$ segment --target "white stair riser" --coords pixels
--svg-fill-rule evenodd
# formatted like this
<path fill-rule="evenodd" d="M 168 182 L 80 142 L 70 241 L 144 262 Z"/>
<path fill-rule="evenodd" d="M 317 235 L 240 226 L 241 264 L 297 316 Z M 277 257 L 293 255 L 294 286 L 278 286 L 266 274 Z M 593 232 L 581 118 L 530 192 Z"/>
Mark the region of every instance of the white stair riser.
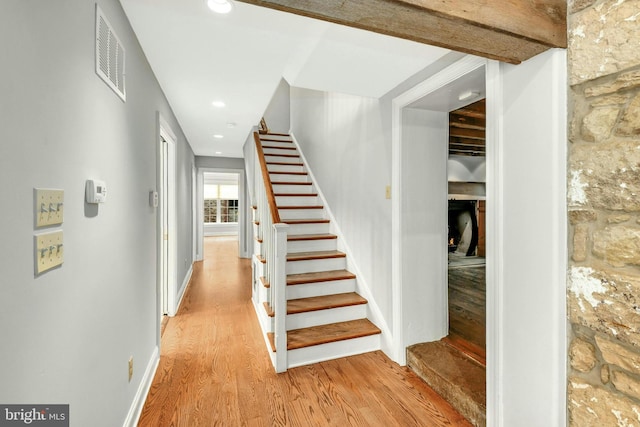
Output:
<path fill-rule="evenodd" d="M 300 157 L 294 157 L 278 155 L 266 155 L 264 159 L 268 162 L 301 162 Z M 292 153 L 290 154 L 294 154 L 296 153 Z"/>
<path fill-rule="evenodd" d="M 280 207 L 281 206 L 315 206 L 319 204 L 318 197 L 316 196 L 276 196 L 276 205 Z"/>
<path fill-rule="evenodd" d="M 340 341 L 288 351 L 287 357 L 288 367 L 290 368 L 307 365 L 320 362 L 378 350 L 380 349 L 380 334 L 353 339 Z"/>
<path fill-rule="evenodd" d="M 309 182 L 308 175 L 281 174 L 270 174 L 270 180 L 277 182 Z"/>
<path fill-rule="evenodd" d="M 258 241 L 254 239 L 254 254 L 261 254 L 261 248 L 262 244 Z"/>
<path fill-rule="evenodd" d="M 287 331 L 297 329 L 339 322 L 361 319 L 366 317 L 366 304 L 359 304 L 359 305 L 344 307 L 294 314 L 287 315 L 286 322 Z"/>
<path fill-rule="evenodd" d="M 321 239 L 317 240 L 287 241 L 287 249 L 289 253 L 302 252 L 327 251 L 335 251 L 337 248 L 337 239 Z"/>
<path fill-rule="evenodd" d="M 291 299 L 306 298 L 308 297 L 330 295 L 339 293 L 356 292 L 356 279 L 347 279 L 345 280 L 340 280 L 323 282 L 294 285 L 288 285 L 286 289 L 286 298 Z"/>
<path fill-rule="evenodd" d="M 300 219 L 325 219 L 325 213 L 323 209 L 279 209 L 279 212 L 281 220 Z"/>
<path fill-rule="evenodd" d="M 278 184 L 273 186 L 274 193 L 279 194 L 286 193 L 284 194 L 291 193 L 302 193 L 306 194 L 309 193 L 313 193 L 314 191 L 313 185 L 288 185 Z"/>
<path fill-rule="evenodd" d="M 313 223 L 309 224 L 289 224 L 288 234 L 292 235 L 309 234 L 324 234 L 329 233 L 330 223 Z"/>
<path fill-rule="evenodd" d="M 288 155 L 299 154 L 296 149 L 271 148 L 264 148 L 263 146 L 263 153 L 266 155 Z"/>
<path fill-rule="evenodd" d="M 275 171 L 280 172 L 304 172 L 304 167 L 296 164 L 290 165 L 272 164 L 268 164 L 267 167 L 268 171 L 273 172 Z"/>
<path fill-rule="evenodd" d="M 263 145 L 269 146 L 288 147 L 295 147 L 295 145 L 289 140 L 284 140 L 280 141 L 263 141 Z"/>
<path fill-rule="evenodd" d="M 317 272 L 346 269 L 346 258 L 341 257 L 339 258 L 335 258 L 319 259 L 299 261 L 287 261 L 286 266 L 286 274 L 297 274 Z"/>

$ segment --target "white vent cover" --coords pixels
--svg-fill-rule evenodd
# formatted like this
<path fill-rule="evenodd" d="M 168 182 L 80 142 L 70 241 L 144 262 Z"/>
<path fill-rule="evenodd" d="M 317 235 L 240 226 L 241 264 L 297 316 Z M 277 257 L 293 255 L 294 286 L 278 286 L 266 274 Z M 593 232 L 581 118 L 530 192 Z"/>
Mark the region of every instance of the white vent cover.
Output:
<path fill-rule="evenodd" d="M 110 87 L 111 87 L 122 100 L 126 102 L 125 79 L 125 51 L 119 39 L 113 30 L 109 22 L 97 4 L 96 5 L 96 72 L 105 82 Z"/>

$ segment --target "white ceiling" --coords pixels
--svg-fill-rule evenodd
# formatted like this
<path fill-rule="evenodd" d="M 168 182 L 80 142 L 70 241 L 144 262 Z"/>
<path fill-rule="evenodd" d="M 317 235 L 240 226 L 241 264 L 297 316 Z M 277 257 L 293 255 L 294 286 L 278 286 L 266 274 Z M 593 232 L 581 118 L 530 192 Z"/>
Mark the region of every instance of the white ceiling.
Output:
<path fill-rule="evenodd" d="M 380 97 L 412 75 L 441 58 L 448 50 L 237 2 L 229 15 L 220 15 L 209 11 L 205 0 L 120 0 L 153 70 L 196 155 L 207 156 L 242 157 L 242 147 L 253 126 L 258 124 L 282 77 L 292 86 L 372 97 Z M 214 100 L 223 100 L 227 107 L 217 108 L 211 105 Z M 214 134 L 224 135 L 223 139 L 212 138 Z M 233 128 L 228 127 L 229 121 L 237 125 Z"/>

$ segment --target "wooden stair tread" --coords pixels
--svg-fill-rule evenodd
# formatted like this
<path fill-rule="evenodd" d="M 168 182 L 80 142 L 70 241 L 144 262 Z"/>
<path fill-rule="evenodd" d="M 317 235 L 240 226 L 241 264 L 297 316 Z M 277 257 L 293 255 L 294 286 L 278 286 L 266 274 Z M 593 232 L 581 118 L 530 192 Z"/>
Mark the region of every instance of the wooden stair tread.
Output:
<path fill-rule="evenodd" d="M 269 171 L 269 174 L 272 175 L 298 175 L 302 176 L 307 175 L 309 174 L 306 172 L 289 172 L 273 171 Z"/>
<path fill-rule="evenodd" d="M 257 255 L 257 259 L 262 263 L 266 263 L 266 258 L 265 258 L 261 255 Z"/>
<path fill-rule="evenodd" d="M 295 147 L 284 147 L 267 145 L 263 144 L 262 147 L 264 149 L 270 149 L 289 150 L 294 150 L 298 149 L 294 146 Z"/>
<path fill-rule="evenodd" d="M 299 235 L 288 235 L 287 240 L 290 241 L 300 241 L 321 240 L 328 240 L 337 239 L 337 235 L 331 234 L 303 234 Z"/>
<path fill-rule="evenodd" d="M 263 142 L 278 142 L 289 143 L 293 143 L 293 141 L 291 140 L 287 140 L 271 138 L 266 138 L 261 137 L 260 140 Z M 280 135 L 283 136 L 289 136 L 287 135 Z"/>
<path fill-rule="evenodd" d="M 367 319 L 360 319 L 349 321 L 329 324 L 287 331 L 287 349 L 291 350 L 323 344 L 373 335 L 381 333 L 380 329 Z"/>
<path fill-rule="evenodd" d="M 299 158 L 300 156 L 301 155 L 293 154 L 279 154 L 269 153 L 265 153 L 264 155 L 265 157 L 270 156 L 280 157 L 293 158 Z"/>
<path fill-rule="evenodd" d="M 305 224 L 324 223 L 328 223 L 331 221 L 327 219 L 287 219 L 289 220 L 284 220 L 281 222 L 288 224 Z"/>
<path fill-rule="evenodd" d="M 270 288 L 270 284 L 263 275 L 262 277 L 261 275 L 260 280 L 262 284 L 265 288 Z"/>
<path fill-rule="evenodd" d="M 271 184 L 274 185 L 312 185 L 312 182 L 296 182 L 278 181 L 272 181 Z"/>
<path fill-rule="evenodd" d="M 275 334 L 272 332 L 268 332 L 267 335 L 268 340 L 271 348 L 272 352 L 275 352 L 276 351 L 275 342 Z"/>
<path fill-rule="evenodd" d="M 267 165 L 274 165 L 293 166 L 303 166 L 303 163 L 301 162 L 266 162 Z"/>
<path fill-rule="evenodd" d="M 263 306 L 268 316 L 269 317 L 273 317 L 275 316 L 275 312 L 274 311 L 268 302 L 263 302 Z"/>
<path fill-rule="evenodd" d="M 289 209 L 293 210 L 306 209 L 323 209 L 323 205 L 287 205 L 283 206 L 277 206 L 278 209 Z"/>
<path fill-rule="evenodd" d="M 347 293 L 344 293 L 295 299 L 287 301 L 287 314 L 295 314 L 350 306 L 366 304 L 367 300 L 355 292 L 351 292 Z"/>
<path fill-rule="evenodd" d="M 355 279 L 356 275 L 346 270 L 334 270 L 330 271 L 326 271 L 310 273 L 306 273 L 287 275 L 287 285 L 299 285 L 329 281 L 333 281 Z"/>
<path fill-rule="evenodd" d="M 311 252 L 305 252 L 291 253 L 287 254 L 287 261 L 299 261 L 312 260 L 334 258 L 342 258 L 347 257 L 345 253 L 338 251 L 315 251 Z"/>
<path fill-rule="evenodd" d="M 316 193 L 274 193 L 274 196 L 279 197 L 316 197 L 319 195 Z"/>

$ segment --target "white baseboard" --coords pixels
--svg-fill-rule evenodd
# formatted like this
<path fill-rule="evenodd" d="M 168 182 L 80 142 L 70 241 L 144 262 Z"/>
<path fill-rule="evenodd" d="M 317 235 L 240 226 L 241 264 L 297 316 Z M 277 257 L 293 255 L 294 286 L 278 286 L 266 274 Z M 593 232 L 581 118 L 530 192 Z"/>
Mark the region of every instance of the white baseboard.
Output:
<path fill-rule="evenodd" d="M 149 391 L 159 363 L 159 349 L 156 345 L 152 354 L 139 386 L 124 423 L 122 427 L 136 427 L 138 423 L 141 413 Z"/>
<path fill-rule="evenodd" d="M 180 289 L 178 293 L 178 301 L 176 305 L 175 310 L 172 315 L 170 314 L 171 317 L 175 316 L 179 309 L 186 291 L 191 279 L 193 271 L 193 264 L 192 264 L 186 274 Z"/>

